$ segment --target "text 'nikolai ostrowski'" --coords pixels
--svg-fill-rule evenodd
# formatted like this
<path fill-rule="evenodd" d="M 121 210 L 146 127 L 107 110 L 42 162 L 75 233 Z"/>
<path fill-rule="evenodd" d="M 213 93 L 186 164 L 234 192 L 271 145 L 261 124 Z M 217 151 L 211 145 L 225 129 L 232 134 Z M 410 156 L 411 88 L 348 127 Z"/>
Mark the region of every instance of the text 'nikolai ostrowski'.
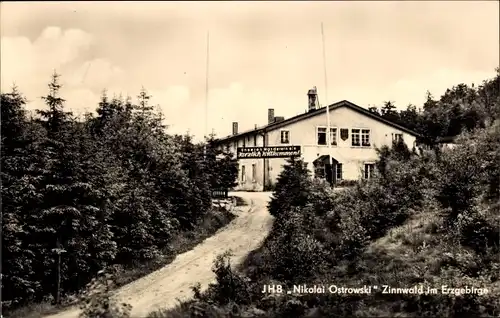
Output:
<path fill-rule="evenodd" d="M 488 289 L 469 286 L 454 287 L 445 285 L 434 287 L 418 285 L 404 288 L 400 287 L 392 287 L 388 285 L 365 285 L 356 287 L 350 286 L 341 286 L 333 284 L 307 285 L 308 284 L 294 285 L 290 288 L 275 284 L 276 285 L 264 285 L 262 289 L 262 293 L 277 294 L 370 294 L 374 293 L 391 294 L 423 294 L 427 295 L 438 294 L 444 294 L 457 296 L 467 294 L 472 294 L 483 295 L 488 293 Z"/>

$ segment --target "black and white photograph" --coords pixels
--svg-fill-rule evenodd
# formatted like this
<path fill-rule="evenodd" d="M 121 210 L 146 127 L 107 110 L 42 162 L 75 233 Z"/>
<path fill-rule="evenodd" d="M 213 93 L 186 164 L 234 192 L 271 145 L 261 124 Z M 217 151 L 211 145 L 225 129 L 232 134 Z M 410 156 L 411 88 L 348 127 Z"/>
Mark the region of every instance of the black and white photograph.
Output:
<path fill-rule="evenodd" d="M 0 2 L 1 217 L 1 318 L 87 318 L 416 317 L 500 317 L 500 1 L 298 1 L 4 1 Z"/>

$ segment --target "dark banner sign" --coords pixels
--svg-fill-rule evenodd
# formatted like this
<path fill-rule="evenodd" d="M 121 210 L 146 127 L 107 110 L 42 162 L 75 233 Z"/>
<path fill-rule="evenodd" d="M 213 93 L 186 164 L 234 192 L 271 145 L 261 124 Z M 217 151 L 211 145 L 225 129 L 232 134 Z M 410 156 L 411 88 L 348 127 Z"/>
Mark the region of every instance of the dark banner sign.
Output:
<path fill-rule="evenodd" d="M 237 147 L 237 159 L 254 158 L 280 158 L 297 157 L 301 155 L 301 146 L 278 146 L 274 147 Z"/>

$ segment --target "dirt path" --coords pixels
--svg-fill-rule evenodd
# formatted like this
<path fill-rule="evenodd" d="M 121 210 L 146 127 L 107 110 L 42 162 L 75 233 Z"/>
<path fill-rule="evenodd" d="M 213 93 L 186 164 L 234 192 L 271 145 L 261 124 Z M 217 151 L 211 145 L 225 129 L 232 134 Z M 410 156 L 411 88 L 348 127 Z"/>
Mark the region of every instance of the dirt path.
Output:
<path fill-rule="evenodd" d="M 227 226 L 197 246 L 192 250 L 177 256 L 173 262 L 161 269 L 150 274 L 119 289 L 116 295 L 121 302 L 126 302 L 133 306 L 132 311 L 132 317 L 145 317 L 152 311 L 162 308 L 170 308 L 176 306 L 179 300 L 185 300 L 192 297 L 191 286 L 200 281 L 203 291 L 214 279 L 214 275 L 211 269 L 216 256 L 231 248 L 234 255 L 231 259 L 233 265 L 239 264 L 249 252 L 257 248 L 270 231 L 272 224 L 272 218 L 268 212 L 266 206 L 271 193 L 253 192 L 238 192 L 230 194 L 242 197 L 250 204 L 237 210 L 238 216 Z M 51 316 L 45 318 L 78 318 L 79 310 L 73 308 Z"/>

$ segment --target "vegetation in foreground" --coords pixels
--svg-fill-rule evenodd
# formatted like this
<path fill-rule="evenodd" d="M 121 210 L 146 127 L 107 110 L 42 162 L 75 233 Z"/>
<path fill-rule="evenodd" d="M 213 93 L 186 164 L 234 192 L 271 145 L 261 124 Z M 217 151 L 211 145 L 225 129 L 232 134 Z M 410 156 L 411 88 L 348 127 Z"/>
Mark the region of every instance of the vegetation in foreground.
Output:
<path fill-rule="evenodd" d="M 345 316 L 452 317 L 498 317 L 500 313 L 500 245 L 500 112 L 499 75 L 472 94 L 465 85 L 447 91 L 440 101 L 429 103 L 424 117 L 439 114 L 448 116 L 448 127 L 443 127 L 439 117 L 427 124 L 437 130 L 426 132 L 436 138 L 441 130 L 460 132 L 456 148 L 413 151 L 401 143 L 380 149 L 376 177 L 341 192 L 333 192 L 320 181 L 312 179 L 300 160 L 291 160 L 280 175 L 269 209 L 276 218 L 273 230 L 260 249 L 252 253 L 237 272 L 230 266 L 228 255 L 223 255 L 213 264 L 217 280 L 204 293 L 194 286 L 194 299 L 173 309 L 151 313 L 149 317 L 341 317 Z M 334 284 L 340 286 L 386 285 L 403 288 L 417 286 L 436 288 L 437 294 L 383 294 L 381 290 L 366 294 L 262 294 L 263 285 L 279 285 L 285 290 L 295 285 Z M 456 288 L 483 288 L 489 291 L 485 294 L 459 293 L 442 293 L 441 286 Z"/>
<path fill-rule="evenodd" d="M 47 96 L 43 97 L 47 107 L 30 116 L 25 109 L 26 100 L 15 87 L 11 93 L 1 93 L 1 109 L 2 245 L 2 311 L 5 316 L 27 317 L 31 314 L 39 317 L 47 310 L 73 303 L 85 293 L 87 284 L 103 270 L 116 269 L 116 284 L 125 284 L 169 262 L 179 253 L 199 242 L 230 221 L 232 216 L 226 211 L 218 211 L 212 207 L 212 189 L 233 187 L 237 175 L 237 165 L 230 152 L 216 150 L 213 135 L 203 143 L 194 143 L 191 136 L 168 135 L 162 114 L 149 104 L 150 97 L 143 88 L 135 103 L 129 98 L 108 98 L 104 92 L 97 109 L 97 115 L 87 114 L 81 119 L 65 110 L 66 101 L 60 96 L 61 86 L 58 73 L 53 75 Z M 205 144 L 207 149 L 205 157 L 203 150 Z"/>

